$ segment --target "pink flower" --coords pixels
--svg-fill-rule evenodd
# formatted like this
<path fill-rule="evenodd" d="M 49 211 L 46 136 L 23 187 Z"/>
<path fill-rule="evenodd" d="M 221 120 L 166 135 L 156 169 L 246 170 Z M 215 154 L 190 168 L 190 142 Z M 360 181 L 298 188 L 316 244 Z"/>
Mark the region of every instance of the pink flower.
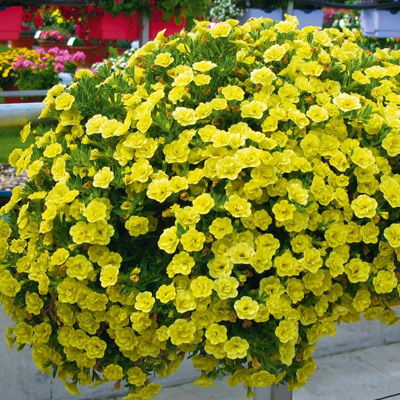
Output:
<path fill-rule="evenodd" d="M 34 65 L 30 68 L 33 70 L 37 69 L 39 67 L 35 65 Z"/>
<path fill-rule="evenodd" d="M 47 66 L 43 63 L 41 63 L 37 66 L 40 68 L 44 68 Z"/>
<path fill-rule="evenodd" d="M 51 48 L 47 51 L 49 54 L 53 54 L 55 55 L 59 53 L 60 49 L 57 47 L 53 47 Z"/>
<path fill-rule="evenodd" d="M 33 62 L 29 60 L 26 60 L 22 62 L 22 67 L 27 68 L 33 65 Z"/>
<path fill-rule="evenodd" d="M 36 49 L 37 54 L 42 55 L 44 55 L 46 53 L 44 49 L 43 48 L 40 48 Z"/>
<path fill-rule="evenodd" d="M 81 51 L 77 51 L 73 56 L 73 58 L 72 56 L 73 61 L 84 61 L 86 59 L 86 55 L 82 52 Z"/>
<path fill-rule="evenodd" d="M 57 62 L 55 65 L 54 69 L 56 70 L 54 71 L 61 72 L 65 71 L 65 68 L 63 64 Z"/>
<path fill-rule="evenodd" d="M 21 59 L 18 60 L 13 63 L 13 68 L 17 68 L 22 66 L 23 60 Z"/>

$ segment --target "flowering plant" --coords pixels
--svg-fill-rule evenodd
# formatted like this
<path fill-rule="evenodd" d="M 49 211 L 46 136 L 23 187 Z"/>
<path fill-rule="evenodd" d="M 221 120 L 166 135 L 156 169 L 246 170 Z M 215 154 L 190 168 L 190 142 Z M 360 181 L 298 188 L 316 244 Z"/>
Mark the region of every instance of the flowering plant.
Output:
<path fill-rule="evenodd" d="M 66 50 L 61 50 L 56 47 L 46 52 L 40 48 L 36 50 L 37 57 L 29 58 L 24 54 L 20 54 L 18 59 L 13 64 L 13 68 L 17 76 L 15 83 L 20 90 L 30 90 L 50 88 L 59 82 L 58 72 L 65 72 L 74 73 L 80 62 L 85 59 L 85 54 L 78 52 L 72 55 Z"/>
<path fill-rule="evenodd" d="M 0 87 L 4 89 L 6 85 L 10 85 L 15 84 L 15 82 L 18 77 L 18 73 L 14 69 L 13 65 L 22 55 L 26 60 L 30 60 L 34 62 L 38 61 L 40 57 L 38 53 L 34 50 L 30 50 L 25 48 L 17 48 L 15 49 L 11 49 L 0 53 Z"/>
<path fill-rule="evenodd" d="M 235 0 L 214 0 L 211 7 L 209 15 L 212 20 L 217 21 L 224 21 L 231 18 L 237 18 L 242 15 L 244 10 L 238 6 Z"/>
<path fill-rule="evenodd" d="M 82 69 L 76 75 L 77 81 L 69 87 L 57 85 L 48 92 L 42 117 L 51 116 L 59 122 L 55 129 L 24 127 L 20 136 L 36 135 L 35 144 L 25 150 L 15 149 L 8 160 L 19 172 L 26 169 L 30 182 L 13 190 L 10 202 L 1 209 L 9 221 L 0 220 L 0 297 L 7 314 L 12 316 L 16 326 L 6 329 L 9 346 L 33 346 L 33 361 L 44 372 L 57 374 L 71 393 L 78 393 L 77 385 L 125 380 L 130 393 L 125 399 L 150 399 L 161 387 L 149 381 L 150 375 L 167 376 L 176 370 L 187 353 L 201 374 L 194 384 L 210 386 L 219 373 L 230 374 L 229 385 L 266 386 L 288 381 L 291 390 L 303 386 L 316 367 L 311 357 L 319 338 L 335 334 L 335 323 L 358 321 L 361 315 L 393 325 L 399 320 L 389 305 L 398 299 L 400 244 L 400 168 L 399 51 L 380 50 L 368 55 L 352 40 L 352 32 L 310 27 L 297 30 L 298 19 L 287 16 L 281 23 L 259 18 L 240 26 L 232 19 L 208 29 L 209 21 L 197 22 L 194 30 L 166 39 L 162 33 L 135 53 L 124 70 L 113 72 L 105 65 L 96 75 Z"/>
<path fill-rule="evenodd" d="M 65 13 L 66 12 L 62 13 L 58 7 L 54 6 L 42 6 L 40 9 L 40 14 L 42 15 L 43 21 L 41 28 L 40 40 L 46 40 L 57 41 L 62 42 L 69 38 L 75 30 L 75 24 L 73 16 Z"/>

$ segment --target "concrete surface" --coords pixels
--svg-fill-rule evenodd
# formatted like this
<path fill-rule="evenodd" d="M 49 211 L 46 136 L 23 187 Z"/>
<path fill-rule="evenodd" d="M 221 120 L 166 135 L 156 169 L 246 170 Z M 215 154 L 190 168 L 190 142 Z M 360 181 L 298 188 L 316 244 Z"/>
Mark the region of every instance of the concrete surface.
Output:
<path fill-rule="evenodd" d="M 343 324 L 337 327 L 337 335 L 333 337 L 324 337 L 318 344 L 316 353 L 318 369 L 307 386 L 294 393 L 292 400 L 373 400 L 400 392 L 400 349 L 400 344 L 389 344 L 395 342 L 400 342 L 400 323 L 391 327 L 384 326 L 378 321 L 367 321 L 363 320 L 355 324 Z M 5 326 L 11 323 L 0 308 L 0 400 L 108 400 L 124 393 L 115 394 L 112 384 L 101 386 L 93 390 L 82 388 L 83 397 L 70 396 L 65 390 L 62 382 L 47 375 L 42 375 L 32 362 L 29 347 L 20 352 L 14 351 L 10 352 L 4 340 Z M 228 388 L 223 380 L 218 381 L 214 388 L 204 389 L 185 383 L 194 381 L 200 374 L 191 366 L 191 361 L 186 360 L 180 370 L 162 383 L 165 387 L 156 399 L 163 400 L 181 400 L 189 398 L 197 400 L 238 399 L 246 399 L 246 391 L 242 388 Z M 362 348 L 367 350 L 349 351 Z M 390 398 L 400 400 L 400 396 Z"/>
<path fill-rule="evenodd" d="M 400 400 L 400 343 L 396 343 L 334 355 L 325 356 L 315 358 L 318 368 L 309 380 L 307 385 L 293 392 L 292 400 L 378 400 L 390 396 L 390 400 Z M 230 388 L 226 383 L 226 379 L 217 379 L 213 388 L 199 388 L 189 383 L 173 387 L 163 388 L 155 399 L 160 400 L 184 400 L 188 399 L 201 400 L 246 400 L 246 392 L 243 387 Z M 269 400 L 257 396 L 255 400 Z"/>

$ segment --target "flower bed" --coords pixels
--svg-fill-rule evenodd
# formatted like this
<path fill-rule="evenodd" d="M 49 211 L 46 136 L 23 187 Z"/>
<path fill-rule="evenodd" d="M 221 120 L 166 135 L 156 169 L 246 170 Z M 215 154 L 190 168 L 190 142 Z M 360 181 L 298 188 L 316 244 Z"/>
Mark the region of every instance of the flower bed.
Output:
<path fill-rule="evenodd" d="M 0 222 L 2 269 L 0 280 L 1 302 L 16 324 L 6 332 L 10 346 L 33 346 L 33 360 L 41 371 L 59 376 L 71 393 L 77 393 L 79 384 L 125 381 L 130 393 L 125 399 L 148 399 L 157 394 L 161 386 L 149 381 L 153 373 L 163 378 L 176 370 L 187 353 L 201 373 L 195 384 L 208 387 L 219 373 L 230 374 L 228 384 L 255 387 L 288 382 L 292 390 L 304 385 L 317 366 L 311 357 L 319 338 L 335 332 L 335 322 L 357 322 L 361 315 L 392 325 L 399 320 L 389 304 L 398 300 L 400 176 L 398 158 L 400 152 L 399 67 L 400 51 L 379 50 L 367 55 L 353 40 L 352 32 L 308 27 L 297 31 L 297 18 L 288 16 L 286 21 L 254 20 L 240 27 L 232 20 L 207 29 L 208 21 L 198 22 L 194 31 L 166 39 L 162 34 L 135 53 L 124 70 L 112 73 L 106 65 L 95 74 L 82 70 L 69 88 L 59 84 L 49 91 L 43 116 L 51 116 L 59 122 L 55 130 L 23 128 L 22 137 L 36 135 L 35 146 L 12 152 L 9 163 L 19 171 L 27 169 L 29 181 L 24 188 L 15 188 L 10 203 L 1 209 L 10 223 Z"/>

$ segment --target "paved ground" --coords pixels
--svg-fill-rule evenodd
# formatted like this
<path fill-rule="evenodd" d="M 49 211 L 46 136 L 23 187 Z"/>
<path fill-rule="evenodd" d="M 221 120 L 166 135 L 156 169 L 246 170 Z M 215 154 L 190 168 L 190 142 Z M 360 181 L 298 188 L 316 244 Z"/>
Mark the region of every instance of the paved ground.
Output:
<path fill-rule="evenodd" d="M 318 369 L 310 379 L 308 385 L 298 390 L 293 393 L 293 400 L 376 400 L 381 399 L 400 400 L 400 343 L 394 344 L 317 358 Z M 158 400 L 184 400 L 188 399 L 195 400 L 246 400 L 246 392 L 242 387 L 230 388 L 224 380 L 218 380 L 213 388 L 204 389 L 189 384 L 185 384 L 168 388 L 164 388 L 156 398 Z M 259 397 L 255 400 L 271 400 Z"/>

